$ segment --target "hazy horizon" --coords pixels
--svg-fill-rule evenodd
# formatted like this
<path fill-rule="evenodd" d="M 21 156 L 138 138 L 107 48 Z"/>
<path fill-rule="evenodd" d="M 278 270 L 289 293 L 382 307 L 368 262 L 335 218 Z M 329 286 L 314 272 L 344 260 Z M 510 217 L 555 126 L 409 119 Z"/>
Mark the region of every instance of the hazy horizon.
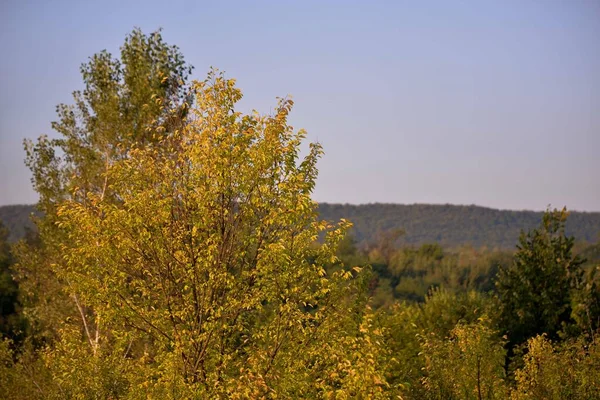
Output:
<path fill-rule="evenodd" d="M 296 103 L 291 115 L 292 126 L 308 130 L 308 141 L 321 141 L 326 153 L 318 165 L 320 173 L 313 199 L 325 203 L 368 204 L 372 203 L 476 205 L 495 209 L 543 211 L 548 206 L 576 211 L 600 212 L 600 112 L 600 3 L 546 1 L 392 3 L 388 2 L 361 3 L 349 2 L 286 4 L 265 2 L 217 4 L 172 1 L 167 8 L 160 2 L 104 2 L 96 4 L 4 1 L 0 6 L 0 139 L 0 205 L 35 203 L 36 199 L 23 158 L 22 139 L 54 134 L 50 126 L 57 103 L 72 103 L 71 93 L 83 86 L 78 67 L 96 52 L 106 48 L 116 56 L 126 34 L 137 26 L 147 33 L 161 27 L 167 43 L 179 46 L 188 61 L 195 66 L 193 78 L 203 80 L 211 64 L 236 79 L 245 96 L 239 107 L 244 113 L 254 108 L 265 114 L 274 108 L 277 96 L 291 95 Z"/>

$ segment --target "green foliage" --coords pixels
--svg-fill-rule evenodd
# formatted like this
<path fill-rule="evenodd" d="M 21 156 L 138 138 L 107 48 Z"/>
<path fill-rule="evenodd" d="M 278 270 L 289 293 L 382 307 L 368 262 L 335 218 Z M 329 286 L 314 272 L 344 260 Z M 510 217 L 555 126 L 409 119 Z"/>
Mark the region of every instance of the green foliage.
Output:
<path fill-rule="evenodd" d="M 186 80 L 191 70 L 176 46 L 170 46 L 163 42 L 160 32 L 145 35 L 137 28 L 126 39 L 121 49 L 120 59 L 113 58 L 111 54 L 105 51 L 95 54 L 81 68 L 85 90 L 73 92 L 74 105 L 60 104 L 57 108 L 58 121 L 52 122 L 52 127 L 60 136 L 54 140 L 42 135 L 37 142 L 25 141 L 26 163 L 33 172 L 32 184 L 40 196 L 39 208 L 46 213 L 45 219 L 52 219 L 54 210 L 52 205 L 70 197 L 78 202 L 84 202 L 88 194 L 106 192 L 105 171 L 107 166 L 117 160 L 126 158 L 129 151 L 134 145 L 151 145 L 167 134 L 181 127 L 187 114 Z"/>
<path fill-rule="evenodd" d="M 473 290 L 484 292 L 489 292 L 493 290 L 495 277 L 499 267 L 509 265 L 511 258 L 511 253 L 503 251 L 490 251 L 486 249 L 476 250 L 470 247 L 465 247 L 453 250 L 444 250 L 439 244 L 425 244 L 419 247 L 406 246 L 390 251 L 387 260 L 381 257 L 377 244 L 369 247 L 361 257 L 357 256 L 361 252 L 355 252 L 350 257 L 342 255 L 343 259 L 351 261 L 355 264 L 363 265 L 370 264 L 375 274 L 371 286 L 374 307 L 388 306 L 396 300 L 403 300 L 423 302 L 431 289 L 442 287 L 447 290 L 458 292 L 467 292 Z"/>
<path fill-rule="evenodd" d="M 56 330 L 64 320 L 73 320 L 78 316 L 73 300 L 65 290 L 65 283 L 58 280 L 51 266 L 61 257 L 58 248 L 58 242 L 60 235 L 50 235 L 53 231 L 48 229 L 43 239 L 35 234 L 29 235 L 11 248 L 18 263 L 13 266 L 14 276 L 19 285 L 19 300 L 23 306 L 23 313 L 27 320 L 29 328 L 29 333 L 32 337 L 33 343 L 40 346 L 54 338 Z"/>
<path fill-rule="evenodd" d="M 32 172 L 32 184 L 41 197 L 38 205 L 39 215 L 35 220 L 40 240 L 21 242 L 14 251 L 17 261 L 16 276 L 20 283 L 25 310 L 40 341 L 50 340 L 57 335 L 56 330 L 65 319 L 74 320 L 86 311 L 79 307 L 68 287 L 71 283 L 56 275 L 56 266 L 62 261 L 62 255 L 72 243 L 56 225 L 58 205 L 67 200 L 87 205 L 89 195 L 98 195 L 113 201 L 119 201 L 110 190 L 106 172 L 116 161 L 127 159 L 133 147 L 152 146 L 185 124 L 187 112 L 187 78 L 191 70 L 178 49 L 163 42 L 160 32 L 145 35 L 137 28 L 125 40 L 118 60 L 105 51 L 96 54 L 80 67 L 85 90 L 73 92 L 74 105 L 60 104 L 57 108 L 58 120 L 52 123 L 52 127 L 59 135 L 54 139 L 43 135 L 35 142 L 25 140 L 26 162 Z"/>
<path fill-rule="evenodd" d="M 0 338 L 8 338 L 17 343 L 23 340 L 25 328 L 25 322 L 20 311 L 21 307 L 18 297 L 19 293 L 19 288 L 17 283 L 13 278 L 13 274 L 12 267 L 14 262 L 12 253 L 8 241 L 8 232 L 0 221 Z"/>
<path fill-rule="evenodd" d="M 540 336 L 530 340 L 520 369 L 515 372 L 514 381 L 509 381 L 505 375 L 506 339 L 500 337 L 495 319 L 496 303 L 492 298 L 476 293 L 458 294 L 443 290 L 435 290 L 427 298 L 424 304 L 397 304 L 386 310 L 380 310 L 378 321 L 384 328 L 384 345 L 390 352 L 386 374 L 388 383 L 402 398 L 417 399 L 433 398 L 444 399 L 482 398 L 549 399 L 590 399 L 598 397 L 598 342 L 583 336 L 553 345 L 544 337 Z"/>
<path fill-rule="evenodd" d="M 513 265 L 500 270 L 497 283 L 497 292 L 501 307 L 501 324 L 507 332 L 511 344 L 518 345 L 539 334 L 546 334 L 551 338 L 557 338 L 560 331 L 567 329 L 572 322 L 572 292 L 582 284 L 581 258 L 572 255 L 574 239 L 565 236 L 565 223 L 567 215 L 565 210 L 545 213 L 541 227 L 526 233 L 522 232 Z"/>
<path fill-rule="evenodd" d="M 572 302 L 573 316 L 580 330 L 589 336 L 594 336 L 596 332 L 600 329 L 600 240 L 597 244 L 586 245 L 578 242 L 578 254 L 583 261 L 582 267 L 584 271 L 583 279 L 578 289 L 573 294 Z"/>
<path fill-rule="evenodd" d="M 480 387 L 483 392 L 492 393 L 496 396 L 502 394 L 504 353 L 502 341 L 491 326 L 487 315 L 493 313 L 493 303 L 489 297 L 475 292 L 458 294 L 437 288 L 428 295 L 424 304 L 399 303 L 386 310 L 380 310 L 379 322 L 385 329 L 385 347 L 390 350 L 390 358 L 387 362 L 388 368 L 386 372 L 389 384 L 399 392 L 403 398 L 446 398 L 451 395 L 461 399 L 463 395 L 455 391 L 468 387 L 470 391 L 478 385 L 472 379 L 473 371 L 477 372 L 478 356 L 480 360 Z M 448 376 L 454 374 L 456 370 L 461 370 L 463 374 L 449 380 Z M 459 346 L 461 339 L 463 344 Z"/>
<path fill-rule="evenodd" d="M 47 369 L 44 365 L 44 361 L 27 341 L 18 351 L 14 350 L 16 346 L 12 340 L 3 338 L 0 342 L 0 392 L 4 398 L 18 400 L 42 399 L 61 398 L 55 390 L 56 396 L 49 396 L 50 390 L 48 390 L 52 385 L 52 381 Z"/>
<path fill-rule="evenodd" d="M 527 344 L 528 353 L 524 358 L 524 367 L 516 372 L 516 386 L 512 393 L 511 398 L 515 400 L 537 399 L 560 400 L 564 399 L 589 400 L 600 398 L 600 344 L 596 341 L 589 343 L 582 339 L 572 340 L 559 345 L 553 343 L 544 335 L 539 335 L 529 340 Z"/>
<path fill-rule="evenodd" d="M 380 309 L 378 320 L 383 329 L 385 335 L 383 345 L 391 353 L 386 363 L 387 367 L 386 376 L 391 387 L 398 391 L 403 398 L 423 398 L 425 393 L 421 383 L 423 367 L 423 361 L 420 356 L 421 348 L 421 342 L 419 338 L 423 330 L 421 323 L 421 317 L 422 311 L 419 306 L 405 303 L 397 303 L 388 309 Z"/>
<path fill-rule="evenodd" d="M 425 334 L 422 355 L 425 360 L 425 367 L 426 375 L 423 380 L 429 398 L 434 399 L 501 399 L 506 397 L 506 391 L 503 366 L 505 355 L 503 344 L 496 336 L 493 330 L 486 326 L 486 322 L 483 320 L 476 323 L 467 325 L 459 324 L 452 330 L 447 338 L 438 336 L 432 332 Z"/>
<path fill-rule="evenodd" d="M 475 291 L 471 291 L 462 293 L 453 293 L 446 290 L 434 289 L 429 294 L 424 304 L 420 305 L 422 311 L 420 320 L 420 324 L 424 331 L 431 333 L 443 338 L 449 335 L 452 330 L 459 324 L 466 325 L 476 323 L 488 315 L 492 315 L 493 311 L 493 303 L 488 296 Z"/>
<path fill-rule="evenodd" d="M 580 330 L 589 336 L 593 337 L 600 328 L 600 262 L 597 266 L 588 268 L 579 287 L 572 294 L 571 304 L 572 310 L 572 317 Z"/>

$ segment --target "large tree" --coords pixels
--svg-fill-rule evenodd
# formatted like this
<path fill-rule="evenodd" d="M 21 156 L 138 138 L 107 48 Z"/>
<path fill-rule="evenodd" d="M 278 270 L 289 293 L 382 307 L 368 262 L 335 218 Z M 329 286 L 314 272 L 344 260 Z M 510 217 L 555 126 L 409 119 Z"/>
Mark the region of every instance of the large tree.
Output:
<path fill-rule="evenodd" d="M 184 125 L 190 101 L 187 79 L 191 69 L 176 46 L 165 44 L 159 31 L 147 35 L 137 28 L 128 35 L 120 50 L 120 57 L 116 58 L 106 51 L 97 53 L 81 66 L 84 89 L 73 93 L 73 105 L 61 104 L 57 106 L 58 120 L 51 124 L 56 133 L 50 137 L 43 135 L 36 142 L 25 140 L 26 162 L 32 172 L 32 183 L 40 197 L 38 205 L 42 217 L 36 219 L 39 236 L 34 245 L 22 243 L 15 250 L 18 263 L 17 273 L 26 309 L 35 331 L 45 338 L 51 337 L 59 321 L 73 315 L 86 315 L 88 311 L 68 289 L 69 282 L 58 278 L 54 267 L 70 242 L 57 227 L 57 205 L 66 200 L 86 204 L 90 195 L 99 195 L 108 201 L 117 200 L 111 190 L 106 171 L 114 162 L 128 158 L 132 148 L 152 146 Z"/>
<path fill-rule="evenodd" d="M 40 138 L 36 144 L 27 142 L 28 159 L 44 216 L 38 221 L 40 244 L 36 247 L 22 244 L 18 250 L 21 282 L 28 299 L 28 311 L 46 343 L 33 364 L 19 363 L 11 371 L 34 370 L 46 380 L 34 382 L 40 396 L 86 397 L 92 392 L 101 397 L 225 397 L 254 398 L 278 395 L 292 399 L 338 394 L 342 396 L 380 395 L 385 385 L 375 339 L 381 334 L 365 316 L 364 282 L 358 268 L 328 274 L 323 267 L 336 262 L 337 246 L 349 224 L 334 225 L 317 220 L 316 204 L 311 199 L 321 147 L 313 143 L 303 161 L 298 158 L 304 131 L 296 132 L 286 123 L 292 100 L 281 100 L 273 115 L 242 115 L 234 109 L 242 94 L 232 81 L 213 71 L 206 80 L 183 90 L 188 69 L 177 49 L 164 44 L 158 32 L 147 36 L 136 30 L 129 36 L 121 50 L 120 62 L 103 51 L 82 67 L 86 90 L 75 94 L 75 106 L 59 106 L 58 139 Z"/>
<path fill-rule="evenodd" d="M 131 147 L 152 145 L 182 126 L 186 119 L 189 96 L 187 79 L 192 67 L 187 64 L 176 46 L 170 46 L 164 42 L 159 31 L 147 35 L 138 29 L 128 35 L 120 50 L 120 58 L 115 58 L 105 50 L 90 57 L 89 61 L 80 67 L 85 89 L 73 93 L 74 105 L 61 104 L 57 106 L 58 120 L 51 124 L 56 133 L 52 138 L 43 135 L 35 142 L 25 140 L 26 163 L 32 171 L 32 182 L 40 197 L 39 207 L 51 218 L 54 204 L 68 198 L 83 202 L 89 193 L 107 193 L 107 185 L 104 172 L 111 163 L 128 156 Z"/>
<path fill-rule="evenodd" d="M 85 203 L 69 200 L 59 206 L 59 225 L 71 242 L 57 272 L 68 283 L 80 302 L 94 311 L 92 326 L 84 326 L 90 357 L 102 356 L 103 352 L 127 354 L 127 366 L 150 384 L 146 395 L 157 395 L 165 390 L 187 397 L 192 393 L 216 396 L 262 397 L 276 393 L 288 397 L 312 397 L 330 390 L 347 390 L 349 395 L 380 391 L 383 381 L 376 370 L 377 349 L 362 353 L 362 335 L 369 334 L 368 326 L 359 332 L 364 304 L 352 272 L 342 269 L 328 276 L 323 266 L 336 260 L 337 245 L 348 226 L 345 221 L 336 226 L 317 220 L 316 204 L 310 198 L 317 172 L 316 163 L 322 149 L 318 144 L 311 144 L 309 153 L 298 163 L 303 131 L 294 132 L 286 121 L 293 102 L 282 99 L 273 116 L 242 115 L 233 108 L 242 95 L 233 82 L 213 73 L 205 82 L 195 82 L 196 104 L 185 128 L 158 141 L 157 146 L 132 148 L 127 158 L 111 164 L 104 175 L 118 201 L 108 201 L 101 193 L 89 194 Z M 321 234 L 326 232 L 324 245 L 315 244 Z"/>

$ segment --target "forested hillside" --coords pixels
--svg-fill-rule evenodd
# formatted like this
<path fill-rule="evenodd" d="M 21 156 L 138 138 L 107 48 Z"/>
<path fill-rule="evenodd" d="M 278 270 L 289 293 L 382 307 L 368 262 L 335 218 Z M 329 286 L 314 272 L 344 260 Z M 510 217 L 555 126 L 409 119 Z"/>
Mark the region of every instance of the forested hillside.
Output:
<path fill-rule="evenodd" d="M 32 205 L 8 205 L 6 206 L 0 206 L 0 221 L 9 232 L 9 241 L 13 242 L 23 237 L 27 229 L 36 229 L 31 219 L 31 214 L 35 212 L 35 207 Z"/>
<path fill-rule="evenodd" d="M 377 233 L 402 228 L 405 232 L 403 239 L 406 244 L 438 243 L 444 246 L 452 247 L 467 244 L 477 247 L 483 246 L 510 249 L 514 248 L 521 230 L 528 230 L 538 225 L 542 218 L 543 212 L 500 210 L 471 205 L 467 206 L 416 204 L 412 205 L 390 204 L 373 204 L 357 205 L 320 203 L 319 211 L 323 219 L 334 221 L 344 217 L 354 223 L 353 232 L 357 243 L 371 242 Z M 595 242 L 600 234 L 600 212 L 571 212 L 567 224 L 567 234 L 576 237 L 579 241 Z"/>
<path fill-rule="evenodd" d="M 521 230 L 528 230 L 538 225 L 542 218 L 543 212 L 502 210 L 473 206 L 416 204 L 412 205 L 392 204 L 371 204 L 359 205 L 319 203 L 319 211 L 322 219 L 336 221 L 342 218 L 350 220 L 354 225 L 352 232 L 358 245 L 373 242 L 378 233 L 401 228 L 406 232 L 403 238 L 404 244 L 417 245 L 428 243 L 438 243 L 446 247 L 469 245 L 476 247 L 486 246 L 492 248 L 513 249 Z M 594 242 L 598 240 L 600 235 L 600 212 L 583 212 L 571 211 L 567 225 L 567 234 L 576 237 L 579 241 Z M 29 217 L 36 209 L 31 205 L 0 206 L 0 219 L 10 232 L 9 240 L 14 241 L 24 236 L 26 228 L 34 228 Z"/>

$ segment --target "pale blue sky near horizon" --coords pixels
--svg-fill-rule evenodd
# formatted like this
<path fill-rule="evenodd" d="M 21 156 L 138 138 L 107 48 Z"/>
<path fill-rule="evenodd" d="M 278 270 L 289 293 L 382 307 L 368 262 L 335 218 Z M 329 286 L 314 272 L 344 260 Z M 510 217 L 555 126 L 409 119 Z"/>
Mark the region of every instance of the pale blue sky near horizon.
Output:
<path fill-rule="evenodd" d="M 267 114 L 275 105 L 277 96 L 291 95 L 296 104 L 291 116 L 292 126 L 308 130 L 308 141 L 320 140 L 326 153 L 318 165 L 320 173 L 314 197 L 317 201 L 359 204 L 373 202 L 475 204 L 494 208 L 543 210 L 549 205 L 583 211 L 600 211 L 600 1 L 509 0 L 505 1 L 305 1 L 301 2 L 103 1 L 26 1 L 4 0 L 0 4 L 0 205 L 35 202 L 37 197 L 31 188 L 29 172 L 23 163 L 22 138 L 35 138 L 42 134 L 54 135 L 50 127 L 57 103 L 71 103 L 71 92 L 82 87 L 79 65 L 93 54 L 105 48 L 116 55 L 126 35 L 136 26 L 148 33 L 161 27 L 166 42 L 177 45 L 194 68 L 193 78 L 203 80 L 211 65 L 225 71 L 244 90 L 241 111 L 257 110 Z"/>

